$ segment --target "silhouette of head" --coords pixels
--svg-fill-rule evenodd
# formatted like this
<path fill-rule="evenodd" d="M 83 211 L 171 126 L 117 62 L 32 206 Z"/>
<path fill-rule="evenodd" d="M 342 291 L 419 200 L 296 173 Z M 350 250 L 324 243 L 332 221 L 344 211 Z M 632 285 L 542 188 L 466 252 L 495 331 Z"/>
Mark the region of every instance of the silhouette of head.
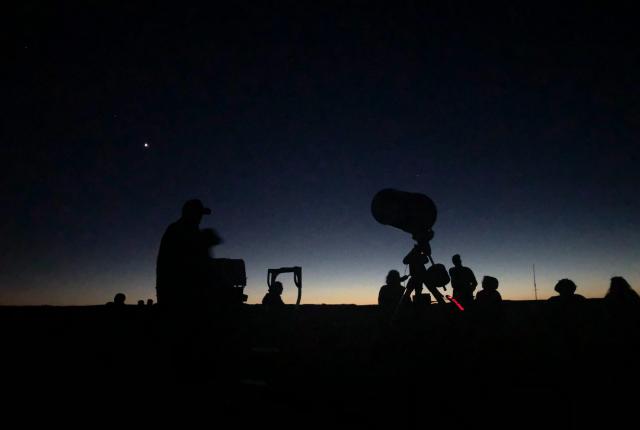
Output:
<path fill-rule="evenodd" d="M 141 300 L 138 300 L 137 304 L 139 307 L 143 307 L 145 303 L 144 304 L 144 300 L 140 299 Z"/>
<path fill-rule="evenodd" d="M 461 266 L 461 258 L 459 254 L 457 254 L 452 257 L 452 261 L 455 267 L 456 266 Z"/>
<path fill-rule="evenodd" d="M 390 270 L 387 275 L 386 279 L 386 283 L 389 285 L 397 284 L 401 282 L 400 279 L 400 275 L 398 271 L 396 270 Z"/>
<path fill-rule="evenodd" d="M 153 299 L 147 299 L 146 305 L 148 306 L 152 306 L 154 303 Z"/>
<path fill-rule="evenodd" d="M 199 225 L 202 219 L 202 216 L 211 214 L 211 209 L 204 207 L 200 199 L 191 199 L 184 203 L 182 210 L 182 218 L 186 221 L 191 224 Z"/>
<path fill-rule="evenodd" d="M 611 278 L 610 287 L 608 293 L 610 295 L 617 295 L 622 296 L 627 295 L 633 290 L 630 284 L 622 277 L 617 276 Z"/>
<path fill-rule="evenodd" d="M 483 279 L 482 283 L 482 287 L 484 290 L 493 291 L 497 290 L 499 285 L 499 282 L 497 278 L 489 276 L 484 276 Z"/>
<path fill-rule="evenodd" d="M 560 296 L 570 296 L 574 294 L 577 288 L 575 283 L 569 279 L 562 279 L 555 285 L 554 290 L 559 293 Z"/>
<path fill-rule="evenodd" d="M 281 295 L 283 291 L 283 286 L 281 282 L 277 281 L 276 280 L 269 288 L 269 293 L 278 294 L 276 295 Z"/>
<path fill-rule="evenodd" d="M 114 305 L 120 305 L 120 306 L 125 304 L 126 298 L 125 294 L 121 293 L 117 293 L 114 298 Z"/>

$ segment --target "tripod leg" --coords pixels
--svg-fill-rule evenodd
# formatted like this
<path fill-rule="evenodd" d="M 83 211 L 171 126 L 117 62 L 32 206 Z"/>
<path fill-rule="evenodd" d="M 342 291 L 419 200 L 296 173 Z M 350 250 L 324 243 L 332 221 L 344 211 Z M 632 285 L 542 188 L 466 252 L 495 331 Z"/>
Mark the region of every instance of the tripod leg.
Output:
<path fill-rule="evenodd" d="M 410 301 L 410 296 L 413 291 L 414 291 L 415 287 L 415 281 L 413 281 L 413 277 L 412 276 L 407 283 L 404 294 L 401 297 L 397 305 L 393 314 L 393 320 L 395 320 L 402 306 L 408 301 Z"/>
<path fill-rule="evenodd" d="M 437 288 L 432 286 L 427 286 L 428 289 L 439 304 L 446 304 L 446 303 L 443 296 L 438 290 Z"/>

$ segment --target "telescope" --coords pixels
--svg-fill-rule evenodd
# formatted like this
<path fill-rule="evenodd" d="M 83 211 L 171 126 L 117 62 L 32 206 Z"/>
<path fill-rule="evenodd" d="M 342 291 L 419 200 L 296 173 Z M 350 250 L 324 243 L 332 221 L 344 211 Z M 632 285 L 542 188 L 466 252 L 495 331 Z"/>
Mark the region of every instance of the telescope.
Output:
<path fill-rule="evenodd" d="M 433 237 L 433 232 L 432 228 L 437 218 L 437 209 L 433 200 L 424 194 L 407 192 L 388 188 L 379 191 L 373 198 L 371 205 L 371 211 L 373 216 L 380 224 L 389 225 L 411 234 L 413 238 L 417 243 L 402 262 L 414 268 L 407 289 L 409 295 L 415 288 L 416 293 L 421 290 L 423 283 L 440 303 L 445 303 L 437 289 L 443 287 L 446 291 L 446 286 L 450 281 L 450 277 L 444 265 L 435 263 L 432 258 L 429 242 Z M 423 265 L 428 262 L 432 264 L 426 271 Z M 395 311 L 398 311 L 401 301 Z"/>
<path fill-rule="evenodd" d="M 380 224 L 392 226 L 411 234 L 415 237 L 422 237 L 430 231 L 436 220 L 437 216 L 437 209 L 434 202 L 427 196 L 423 194 L 401 191 L 393 189 L 383 189 L 376 194 L 373 199 L 371 205 L 371 211 L 373 216 Z"/>

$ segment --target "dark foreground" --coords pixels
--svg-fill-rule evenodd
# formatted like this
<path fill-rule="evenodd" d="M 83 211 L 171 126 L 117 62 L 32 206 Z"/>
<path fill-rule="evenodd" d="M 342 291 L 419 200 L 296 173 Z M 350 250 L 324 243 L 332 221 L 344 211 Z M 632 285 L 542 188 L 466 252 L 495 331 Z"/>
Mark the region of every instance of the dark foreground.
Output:
<path fill-rule="evenodd" d="M 393 323 L 374 306 L 304 306 L 269 315 L 261 307 L 248 305 L 224 315 L 204 316 L 196 312 L 178 317 L 164 314 L 160 308 L 54 307 L 0 307 L 0 322 L 3 332 L 1 360 L 4 392 L 16 403 L 32 405 L 64 403 L 72 415 L 75 407 L 109 415 L 120 409 L 139 412 L 142 417 L 177 412 L 186 416 L 197 415 L 209 419 L 210 426 L 230 419 L 239 424 L 260 421 L 288 424 L 297 422 L 335 424 L 354 422 L 365 424 L 388 422 L 452 428 L 489 426 L 571 428 L 597 423 L 615 428 L 635 426 L 638 388 L 639 343 L 637 314 L 618 315 L 606 309 L 601 301 L 589 300 L 578 309 L 553 309 L 543 302 L 505 302 L 500 313 L 457 312 L 448 307 L 430 306 L 419 313 L 409 312 Z"/>

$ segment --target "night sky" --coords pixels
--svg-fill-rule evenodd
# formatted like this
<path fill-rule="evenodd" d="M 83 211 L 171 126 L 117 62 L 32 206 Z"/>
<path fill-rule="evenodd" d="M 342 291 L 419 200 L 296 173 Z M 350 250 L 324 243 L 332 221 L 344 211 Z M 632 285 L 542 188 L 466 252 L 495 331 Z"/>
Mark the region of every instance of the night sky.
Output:
<path fill-rule="evenodd" d="M 632 10 L 525 7 L 479 5 L 427 7 L 420 2 L 341 2 L 293 2 L 211 2 L 208 8 L 128 2 L 126 6 L 20 2 L 4 11 L 1 24 L 9 36 L 3 43 L 1 118 L 0 304 L 99 304 L 124 291 L 130 302 L 155 297 L 155 257 L 165 227 L 179 217 L 183 201 L 197 196 L 214 211 L 201 226 L 215 228 L 226 241 L 214 251 L 218 257 L 243 258 L 247 264 L 249 304 L 259 302 L 266 291 L 267 267 L 303 266 L 303 303 L 374 303 L 388 269 L 403 271 L 402 258 L 414 243 L 406 232 L 376 223 L 370 212 L 371 198 L 382 187 L 429 194 L 439 209 L 432 246 L 434 259 L 449 266 L 456 252 L 478 277 L 497 276 L 505 299 L 534 299 L 531 265 L 535 264 L 540 299 L 551 296 L 557 279 L 571 277 L 585 297 L 603 297 L 611 275 L 624 276 L 637 291 L 640 286 L 640 172 L 640 51 L 634 37 L 637 26 Z M 285 302 L 294 302 L 293 279 L 285 277 Z"/>

